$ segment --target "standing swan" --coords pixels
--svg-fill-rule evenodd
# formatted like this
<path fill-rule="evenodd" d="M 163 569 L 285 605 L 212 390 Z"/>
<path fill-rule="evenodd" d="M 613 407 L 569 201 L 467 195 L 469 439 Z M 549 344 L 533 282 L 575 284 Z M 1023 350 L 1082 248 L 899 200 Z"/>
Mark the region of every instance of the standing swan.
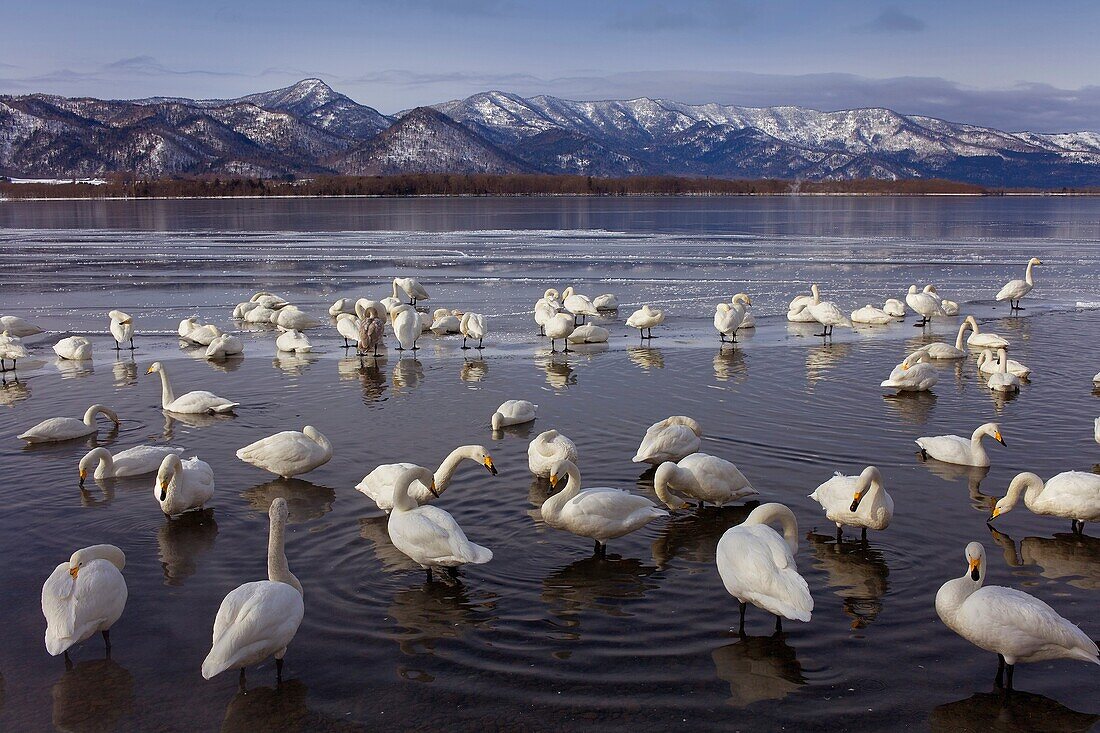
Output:
<path fill-rule="evenodd" d="M 116 343 L 115 350 L 121 350 L 123 342 L 129 341 L 129 350 L 134 350 L 133 336 L 135 329 L 132 316 L 121 311 L 117 310 L 111 310 L 108 315 L 110 319 L 110 331 Z"/>
<path fill-rule="evenodd" d="M 933 316 L 940 315 L 945 315 L 940 300 L 931 293 L 919 291 L 916 285 L 911 285 L 905 297 L 906 305 L 921 316 L 921 320 L 913 325 L 922 327 L 928 324 Z"/>
<path fill-rule="evenodd" d="M 687 416 L 671 416 L 650 426 L 647 430 L 632 461 L 637 464 L 642 462 L 659 465 L 667 461 L 675 462 L 693 453 L 697 452 L 701 444 L 702 429 L 698 422 Z"/>
<path fill-rule="evenodd" d="M 986 575 L 986 558 L 983 544 L 971 541 L 966 547 L 967 571 L 963 576 L 944 583 L 936 594 L 935 611 L 947 627 L 980 648 L 997 654 L 999 663 L 996 679 L 997 686 L 1002 686 L 1004 672 L 1007 665 L 1007 689 L 1012 690 L 1014 665 L 1020 662 L 1036 662 L 1065 658 L 1100 664 L 1098 646 L 1079 628 L 1061 616 L 1043 601 L 1016 589 L 998 586 L 983 586 Z"/>
<path fill-rule="evenodd" d="M 466 345 L 467 339 L 478 339 L 478 344 L 477 349 L 483 349 L 482 342 L 487 332 L 486 319 L 482 314 L 468 312 L 463 315 L 460 322 L 460 332 L 463 336 L 463 346 L 460 348 L 465 349 L 471 348 Z"/>
<path fill-rule="evenodd" d="M 240 684 L 243 689 L 245 679 L 245 667 L 256 664 L 271 656 L 275 656 L 277 680 L 281 681 L 283 658 L 303 619 L 304 609 L 302 585 L 289 569 L 284 549 L 284 534 L 289 512 L 286 500 L 280 496 L 272 502 L 269 513 L 268 580 L 246 583 L 233 590 L 223 599 L 214 622 L 212 648 L 202 664 L 202 677 L 209 679 L 226 670 L 240 668 Z"/>
<path fill-rule="evenodd" d="M 498 472 L 488 451 L 483 445 L 464 445 L 453 450 L 443 461 L 433 475 L 433 489 L 419 481 L 415 481 L 408 490 L 409 495 L 419 505 L 427 504 L 442 493 L 450 483 L 460 463 L 465 459 L 481 464 L 493 475 L 497 476 Z M 411 463 L 393 463 L 378 466 L 363 478 L 355 488 L 373 500 L 379 508 L 387 512 L 393 508 L 397 483 L 408 469 L 421 467 Z"/>
<path fill-rule="evenodd" d="M 921 450 L 922 458 L 931 458 L 947 463 L 959 465 L 982 467 L 990 467 L 990 460 L 982 444 L 982 437 L 987 436 L 992 437 L 1004 446 L 1006 444 L 996 423 L 986 423 L 975 429 L 970 439 L 954 435 L 920 437 L 915 441 Z"/>
<path fill-rule="evenodd" d="M 426 300 L 430 299 L 429 294 L 416 278 L 408 277 L 400 277 L 394 279 L 392 285 L 392 297 L 400 302 L 398 290 L 400 288 L 410 299 L 412 306 L 415 306 L 418 300 Z"/>
<path fill-rule="evenodd" d="M 6 360 L 11 360 L 12 364 L 10 370 L 14 371 L 16 368 L 16 360 L 26 358 L 28 354 L 26 347 L 22 343 L 21 338 L 10 334 L 5 330 L 0 335 L 0 372 L 10 371 L 6 365 Z"/>
<path fill-rule="evenodd" d="M 410 496 L 409 489 L 414 482 L 419 482 L 434 492 L 434 479 L 432 473 L 426 468 L 414 466 L 405 470 L 396 481 L 393 492 L 394 504 L 387 523 L 389 537 L 396 548 L 427 570 L 428 580 L 432 581 L 432 567 L 443 567 L 455 575 L 458 566 L 465 564 L 484 564 L 492 559 L 493 553 L 487 548 L 470 542 L 461 528 L 450 513 L 431 505 L 420 505 Z"/>
<path fill-rule="evenodd" d="M 306 473 L 328 462 L 333 454 L 332 445 L 322 433 L 312 426 L 305 426 L 302 431 L 283 431 L 254 442 L 238 450 L 235 455 L 243 461 L 282 477 L 287 478 Z"/>
<path fill-rule="evenodd" d="M 586 296 L 575 293 L 573 287 L 569 286 L 562 293 L 563 305 L 564 309 L 574 316 L 574 318 L 580 317 L 582 325 L 588 316 L 595 316 L 599 315 L 598 310 L 591 300 Z"/>
<path fill-rule="evenodd" d="M 395 307 L 390 311 L 390 317 L 393 329 L 398 342 L 398 351 L 409 350 L 416 351 L 418 348 L 416 344 L 419 337 L 422 332 L 419 316 L 412 306 L 402 304 Z"/>
<path fill-rule="evenodd" d="M 1038 475 L 1028 472 L 1020 473 L 1011 481 L 1006 496 L 999 500 L 994 507 L 990 520 L 1011 511 L 1022 496 L 1026 507 L 1035 514 L 1071 518 L 1071 530 L 1076 534 L 1082 534 L 1085 522 L 1100 522 L 1100 475 L 1077 471 L 1069 471 L 1055 475 L 1044 483 Z"/>
<path fill-rule="evenodd" d="M 665 316 L 662 310 L 654 309 L 647 304 L 634 312 L 626 319 L 626 325 L 630 327 L 639 329 L 642 341 L 653 338 L 652 331 L 652 327 L 662 324 L 665 320 Z M 648 336 L 646 333 L 648 329 Z"/>
<path fill-rule="evenodd" d="M 232 412 L 239 404 L 220 397 L 208 391 L 191 391 L 177 398 L 174 395 L 165 366 L 160 362 L 155 362 L 147 369 L 147 374 L 158 373 L 160 377 L 162 386 L 162 409 L 171 412 L 186 414 L 222 414 Z"/>
<path fill-rule="evenodd" d="M 718 542 L 716 553 L 716 565 L 727 592 L 738 600 L 740 607 L 739 633 L 743 633 L 746 605 L 750 603 L 776 616 L 776 631 L 782 630 L 782 618 L 809 622 L 814 604 L 806 582 L 798 572 L 795 560 L 798 548 L 798 533 L 797 520 L 789 508 L 779 503 L 768 503 L 755 508 L 742 523 L 727 530 Z M 773 522 L 780 522 L 783 530 L 782 536 L 768 525 Z"/>
<path fill-rule="evenodd" d="M 30 443 L 58 442 L 83 437 L 97 432 L 96 415 L 102 414 L 114 422 L 116 427 L 121 423 L 115 412 L 109 408 L 98 404 L 90 406 L 82 419 L 67 417 L 60 417 L 50 418 L 41 422 L 17 437 Z"/>
<path fill-rule="evenodd" d="M 726 503 L 757 495 L 757 490 L 751 486 L 748 480 L 732 462 L 704 453 L 694 453 L 676 462 L 668 461 L 659 465 L 654 477 L 655 494 L 671 509 L 683 509 L 689 506 L 685 500 L 673 493 L 671 489 L 678 490 L 697 500 L 700 507 L 708 501 L 720 507 Z"/>
<path fill-rule="evenodd" d="M 165 456 L 158 470 L 153 493 L 165 515 L 171 517 L 190 511 L 202 509 L 205 503 L 211 499 L 215 488 L 213 471 L 209 464 L 196 457 L 183 460 L 176 453 Z"/>
<path fill-rule="evenodd" d="M 108 658 L 111 650 L 109 630 L 124 612 L 128 591 L 121 571 L 125 566 L 125 555 L 117 546 L 102 544 L 84 548 L 73 553 L 69 561 L 58 565 L 42 586 L 41 607 L 47 622 L 45 641 L 47 651 L 53 656 L 64 653 L 67 661 L 69 648 L 89 638 L 98 631 L 102 633 Z"/>
<path fill-rule="evenodd" d="M 556 313 L 551 316 L 542 324 L 545 336 L 551 339 L 551 352 L 556 352 L 556 340 L 562 339 L 567 341 L 563 351 L 570 352 L 568 338 L 574 331 L 576 327 L 574 318 L 570 314 L 564 313 Z"/>
<path fill-rule="evenodd" d="M 549 477 L 555 464 L 561 460 L 567 460 L 577 464 L 579 459 L 576 446 L 572 440 L 555 430 L 548 430 L 535 437 L 528 446 L 529 470 L 538 477 L 545 478 Z"/>
<path fill-rule="evenodd" d="M 541 514 L 545 523 L 552 527 L 595 540 L 595 553 L 604 554 L 607 540 L 618 538 L 635 531 L 657 518 L 668 516 L 668 512 L 659 508 L 647 498 L 624 490 L 608 487 L 581 488 L 581 476 L 576 464 L 567 460 L 559 460 L 551 470 L 550 483 L 555 488 L 564 474 L 569 478 L 564 489 L 546 499 L 541 506 Z"/>
<path fill-rule="evenodd" d="M 814 298 L 813 289 L 817 284 L 811 286 L 811 295 L 798 295 L 790 301 L 787 314 L 787 320 L 791 322 L 814 322 L 815 320 L 812 314 L 807 308 L 814 303 Z"/>
<path fill-rule="evenodd" d="M 827 518 L 836 524 L 838 541 L 841 537 L 843 526 L 859 527 L 862 531 L 862 538 L 866 539 L 867 529 L 883 530 L 888 527 L 892 519 L 894 504 L 892 498 L 882 485 L 882 476 L 876 467 L 868 466 L 857 476 L 846 476 L 838 473 L 817 488 L 809 497 L 818 502 L 825 511 Z"/>
<path fill-rule="evenodd" d="M 839 308 L 836 304 L 830 301 L 821 301 L 819 287 L 815 284 L 811 286 L 812 300 L 797 307 L 808 311 L 812 318 L 823 326 L 823 332 L 814 335 L 826 338 L 831 337 L 834 326 L 839 325 L 850 328 L 852 327 L 852 322 Z"/>
<path fill-rule="evenodd" d="M 1034 266 L 1043 264 L 1039 259 L 1032 257 L 1027 264 L 1024 279 L 1018 279 L 1012 280 L 1005 284 L 995 297 L 996 301 L 1010 300 L 1010 310 L 1024 310 L 1020 305 L 1020 300 L 1034 288 L 1033 271 Z"/>

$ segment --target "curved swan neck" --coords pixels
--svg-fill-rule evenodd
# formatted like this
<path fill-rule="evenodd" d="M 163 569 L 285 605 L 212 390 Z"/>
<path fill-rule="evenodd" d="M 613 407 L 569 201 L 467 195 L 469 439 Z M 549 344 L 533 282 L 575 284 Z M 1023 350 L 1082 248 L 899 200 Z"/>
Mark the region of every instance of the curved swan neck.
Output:
<path fill-rule="evenodd" d="M 434 485 L 434 477 L 431 471 L 420 467 L 408 469 L 398 477 L 393 489 L 393 507 L 391 511 L 391 519 L 394 514 L 412 510 L 419 506 L 416 500 L 411 497 L 409 492 L 412 484 L 419 479 L 426 486 Z"/>
<path fill-rule="evenodd" d="M 960 351 L 964 350 L 964 338 L 966 331 L 970 326 L 969 321 L 965 320 L 960 324 L 955 344 L 955 348 Z"/>
<path fill-rule="evenodd" d="M 392 297 L 399 300 L 397 279 L 394 279 L 392 283 Z"/>
<path fill-rule="evenodd" d="M 998 366 L 999 373 L 1007 373 L 1008 369 L 1008 359 L 1006 350 L 1003 347 L 997 350 Z"/>
<path fill-rule="evenodd" d="M 89 407 L 84 416 L 83 421 L 86 425 L 95 427 L 96 422 L 96 414 L 102 414 L 117 423 L 117 416 L 110 410 L 102 405 L 96 404 Z"/>
<path fill-rule="evenodd" d="M 444 488 L 448 485 L 457 469 L 458 465 L 464 460 L 477 460 L 476 449 L 472 446 L 460 446 L 452 451 L 444 460 L 434 474 L 437 490 Z"/>
<path fill-rule="evenodd" d="M 494 413 L 491 420 L 491 424 L 492 430 L 497 431 L 501 430 L 503 426 L 504 415 L 498 411 Z"/>
<path fill-rule="evenodd" d="M 322 433 L 312 426 L 306 426 L 303 431 L 310 439 L 321 447 L 325 455 L 331 458 L 333 451 L 332 443 Z"/>
<path fill-rule="evenodd" d="M 753 511 L 744 523 L 749 523 L 769 525 L 778 522 L 782 528 L 783 536 L 791 551 L 792 557 L 798 554 L 798 530 L 796 518 L 789 508 L 780 504 L 764 504 Z"/>
<path fill-rule="evenodd" d="M 268 577 L 270 581 L 285 583 L 295 588 L 300 594 L 303 592 L 301 584 L 294 574 L 290 571 L 285 553 L 285 531 L 286 517 L 276 511 L 271 517 L 268 552 Z"/>
<path fill-rule="evenodd" d="M 96 467 L 94 473 L 96 478 L 113 475 L 114 471 L 114 463 L 112 454 L 105 448 L 101 446 L 93 449 L 86 454 L 81 460 L 79 466 L 80 470 L 85 471 L 95 462 Z"/>
<path fill-rule="evenodd" d="M 814 305 L 820 304 L 820 293 L 819 288 L 817 284 L 813 284 L 811 287 L 812 300 Z"/>
<path fill-rule="evenodd" d="M 1010 484 L 1005 497 L 1009 507 L 1015 506 L 1022 496 L 1026 506 L 1035 501 L 1045 488 L 1045 484 L 1039 476 L 1033 473 L 1021 473 L 1014 478 Z"/>
<path fill-rule="evenodd" d="M 685 500 L 671 491 L 671 486 L 684 480 L 691 476 L 690 473 L 673 462 L 669 461 L 659 465 L 654 477 L 654 486 L 656 495 L 668 506 L 674 508 L 681 508 L 686 506 Z"/>

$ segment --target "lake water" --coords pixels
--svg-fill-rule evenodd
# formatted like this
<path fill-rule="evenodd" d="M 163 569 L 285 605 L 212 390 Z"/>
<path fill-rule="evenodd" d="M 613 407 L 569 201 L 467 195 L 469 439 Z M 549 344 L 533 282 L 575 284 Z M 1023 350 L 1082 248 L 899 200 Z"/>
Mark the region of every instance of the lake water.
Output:
<path fill-rule="evenodd" d="M 485 199 L 72 202 L 0 202 L 0 313 L 26 316 L 49 331 L 25 340 L 33 353 L 0 388 L 0 627 L 0 730 L 651 730 L 1086 730 L 1100 718 L 1100 670 L 1066 660 L 1018 667 L 1013 697 L 993 692 L 996 659 L 948 631 L 934 614 L 933 595 L 944 581 L 964 574 L 964 544 L 982 540 L 990 557 L 989 581 L 1035 593 L 1094 637 L 1099 636 L 1100 538 L 1070 536 L 1068 523 L 1017 510 L 986 527 L 991 503 L 1018 471 L 1100 470 L 1092 423 L 1100 409 L 1090 378 L 1100 367 L 1100 198 L 779 198 Z M 772 617 L 750 608 L 745 638 L 736 635 L 737 603 L 725 593 L 713 562 L 718 538 L 749 513 L 747 505 L 680 512 L 610 544 L 607 558 L 594 558 L 589 541 L 544 526 L 538 509 L 549 488 L 527 472 L 526 443 L 541 431 L 556 427 L 578 443 L 584 484 L 624 487 L 654 498 L 651 474 L 629 460 L 648 424 L 672 414 L 693 415 L 705 428 L 704 451 L 733 460 L 767 499 L 793 508 L 802 534 L 798 563 L 816 601 L 812 621 L 774 634 Z M 459 337 L 425 337 L 415 358 L 359 359 L 345 352 L 331 324 L 311 332 L 314 354 L 278 355 L 272 330 L 244 330 L 245 358 L 218 366 L 179 346 L 174 327 L 187 314 L 235 331 L 231 307 L 257 290 L 272 290 L 319 316 L 336 297 L 382 297 L 394 275 L 417 275 L 432 293 L 428 305 L 478 310 L 491 318 L 484 352 L 462 352 Z M 937 319 L 925 332 L 906 323 L 838 332 L 830 345 L 783 317 L 787 302 L 815 282 L 846 310 L 902 295 L 910 283 L 931 283 L 1013 344 L 1012 355 L 1034 371 L 1020 396 L 994 399 L 971 360 L 941 366 L 933 393 L 895 399 L 877 386 L 907 351 L 930 340 L 954 341 L 958 318 Z M 501 475 L 467 464 L 438 503 L 496 557 L 449 582 L 430 583 L 387 539 L 385 515 L 352 487 L 380 462 L 411 461 L 434 467 L 454 446 L 486 444 Z M 278 495 L 290 501 L 287 559 L 304 585 L 306 612 L 277 689 L 271 661 L 248 671 L 249 693 L 239 693 L 234 672 L 204 682 L 199 671 L 219 602 L 231 588 L 266 575 L 267 508 Z M 113 451 L 150 441 L 181 446 L 213 465 L 218 489 L 207 513 L 168 522 L 150 497 L 152 477 L 77 483 L 85 441 L 28 449 L 14 436 L 48 416 L 80 414 L 95 401 L 117 408 L 122 429 L 97 435 Z M 73 670 L 44 650 L 39 595 L 44 578 L 76 549 L 104 541 L 127 552 L 128 609 L 112 631 L 112 660 L 93 638 L 73 650 Z M 572 285 L 588 295 L 615 292 L 624 305 L 606 324 L 612 342 L 551 355 L 528 313 L 544 287 Z M 897 506 L 893 526 L 861 544 L 851 531 L 841 543 L 809 493 L 836 471 L 854 473 L 878 465 Z M 235 450 L 263 435 L 315 424 L 335 445 L 334 459 L 298 480 L 280 481 L 235 459 Z M 989 419 L 999 421 L 1008 446 L 991 445 L 992 467 L 986 476 L 921 462 L 912 440 L 922 435 L 967 434 Z M 159 381 L 144 371 L 154 359 L 168 364 L 176 390 L 208 389 L 243 403 L 235 417 L 175 420 L 159 410 Z M 721 349 L 711 325 L 714 304 L 741 290 L 751 294 L 759 327 Z M 1013 316 L 991 297 L 1033 255 L 1045 261 L 1022 315 Z M 488 419 L 499 402 L 515 397 L 539 403 L 538 421 L 493 438 Z M 105 328 L 112 307 L 136 316 L 138 352 L 116 356 Z M 646 347 L 622 321 L 641 302 L 665 308 L 669 319 Z M 92 363 L 59 363 L 48 346 L 67 333 L 88 334 L 96 344 Z"/>

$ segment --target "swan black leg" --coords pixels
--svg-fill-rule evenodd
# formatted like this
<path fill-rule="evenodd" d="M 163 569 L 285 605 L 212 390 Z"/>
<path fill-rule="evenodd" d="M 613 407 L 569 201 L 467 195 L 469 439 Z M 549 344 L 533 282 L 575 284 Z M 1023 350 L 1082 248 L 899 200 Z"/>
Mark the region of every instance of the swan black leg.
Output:
<path fill-rule="evenodd" d="M 776 614 L 775 633 L 782 633 L 782 617 Z"/>
<path fill-rule="evenodd" d="M 842 538 L 842 527 L 838 525 L 836 531 L 836 540 L 838 543 L 841 542 Z"/>
<path fill-rule="evenodd" d="M 745 618 L 747 604 L 744 602 L 740 602 L 740 613 L 739 630 L 739 634 L 744 634 Z"/>
<path fill-rule="evenodd" d="M 540 326 L 539 336 L 545 336 L 544 326 Z"/>
<path fill-rule="evenodd" d="M 106 657 L 109 659 L 111 655 L 111 651 L 112 647 L 109 636 L 109 630 L 105 630 L 101 632 L 105 643 L 106 653 Z"/>
<path fill-rule="evenodd" d="M 479 350 L 481 350 L 484 348 L 483 345 L 483 339 L 479 339 L 479 343 L 478 347 L 475 347 Z"/>
<path fill-rule="evenodd" d="M 239 689 L 242 693 L 246 693 L 246 683 L 245 668 L 242 667 L 240 670 L 238 683 Z"/>
<path fill-rule="evenodd" d="M 1013 689 L 1013 685 L 1014 665 L 1006 663 L 1007 675 L 1007 682 L 1006 689 L 1011 692 Z"/>
<path fill-rule="evenodd" d="M 998 667 L 995 679 L 995 686 L 1002 689 L 1004 683 L 1003 682 L 1005 663 L 1004 656 L 998 653 Z"/>
<path fill-rule="evenodd" d="M 276 662 L 276 678 L 277 684 L 281 684 L 282 682 L 283 659 L 277 657 Z"/>
<path fill-rule="evenodd" d="M 426 578 L 428 583 L 432 583 L 433 581 L 433 576 L 431 567 L 430 566 L 426 568 Z"/>
<path fill-rule="evenodd" d="M 452 566 L 446 568 L 448 575 L 452 578 L 457 579 L 459 575 L 459 571 L 458 567 Z"/>
<path fill-rule="evenodd" d="M 133 337 L 131 337 L 130 340 L 130 350 L 136 350 L 136 346 L 134 344 Z"/>
<path fill-rule="evenodd" d="M 117 351 L 121 351 L 121 347 L 120 343 L 116 341 L 115 347 L 113 348 Z"/>
<path fill-rule="evenodd" d="M 551 343 L 552 347 L 551 349 L 551 353 L 556 353 L 555 339 L 551 339 Z"/>
<path fill-rule="evenodd" d="M 863 526 L 861 534 L 861 541 L 865 543 L 867 542 L 867 528 Z"/>
<path fill-rule="evenodd" d="M 572 351 L 569 347 L 569 342 L 567 338 L 565 341 L 565 345 L 563 349 L 563 353 L 571 353 Z"/>
<path fill-rule="evenodd" d="M 922 447 L 920 450 L 920 452 L 922 460 L 927 460 L 928 456 L 926 449 Z"/>
<path fill-rule="evenodd" d="M 69 654 L 66 649 L 64 652 L 64 661 L 66 670 L 68 671 L 73 669 L 73 663 Z"/>
<path fill-rule="evenodd" d="M 467 345 L 467 338 L 465 335 L 463 338 L 463 343 L 461 349 L 464 350 L 468 350 L 469 348 Z"/>

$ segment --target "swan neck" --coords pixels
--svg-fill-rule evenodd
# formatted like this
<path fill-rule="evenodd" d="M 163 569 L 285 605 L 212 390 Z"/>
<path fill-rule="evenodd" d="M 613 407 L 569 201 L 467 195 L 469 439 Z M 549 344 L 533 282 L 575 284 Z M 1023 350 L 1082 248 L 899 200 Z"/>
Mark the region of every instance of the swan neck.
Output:
<path fill-rule="evenodd" d="M 660 465 L 654 476 L 654 486 L 656 495 L 669 507 L 679 507 L 685 504 L 684 500 L 670 489 L 670 485 L 681 480 L 686 471 L 673 462 L 667 462 Z"/>
<path fill-rule="evenodd" d="M 1034 262 L 1030 260 L 1026 267 L 1025 276 L 1025 280 L 1028 285 L 1033 285 L 1033 272 Z"/>
<path fill-rule="evenodd" d="M 398 289 L 398 284 L 395 278 L 392 284 L 392 297 L 399 300 Z"/>
<path fill-rule="evenodd" d="M 104 476 L 114 476 L 114 459 L 110 451 L 101 447 L 94 450 L 99 459 L 98 465 L 95 472 L 95 476 L 99 477 Z"/>
<path fill-rule="evenodd" d="M 965 320 L 960 324 L 955 344 L 955 348 L 960 351 L 962 351 L 964 347 L 964 338 L 966 331 L 969 327 L 969 322 Z"/>
<path fill-rule="evenodd" d="M 323 454 L 331 458 L 333 451 L 332 445 L 325 435 L 313 428 L 310 432 L 309 437 L 322 448 Z"/>
<path fill-rule="evenodd" d="M 755 517 L 749 516 L 754 523 L 769 525 L 778 522 L 782 529 L 783 537 L 790 549 L 792 556 L 796 556 L 798 551 L 798 533 L 797 520 L 789 508 L 780 504 L 771 504 L 754 510 L 753 515 L 762 512 Z"/>
<path fill-rule="evenodd" d="M 162 408 L 167 408 L 175 399 L 173 390 L 170 384 L 165 367 L 162 365 L 158 371 L 161 382 L 162 390 Z"/>
<path fill-rule="evenodd" d="M 285 519 L 281 516 L 276 516 L 271 518 L 268 553 L 268 577 L 270 581 L 286 583 L 302 593 L 302 587 L 295 575 L 290 571 L 285 553 Z"/>
<path fill-rule="evenodd" d="M 474 458 L 466 445 L 453 450 L 444 460 L 434 474 L 437 490 L 441 490 L 448 485 L 457 469 L 458 465 L 464 460 L 468 458 L 472 460 Z"/>

